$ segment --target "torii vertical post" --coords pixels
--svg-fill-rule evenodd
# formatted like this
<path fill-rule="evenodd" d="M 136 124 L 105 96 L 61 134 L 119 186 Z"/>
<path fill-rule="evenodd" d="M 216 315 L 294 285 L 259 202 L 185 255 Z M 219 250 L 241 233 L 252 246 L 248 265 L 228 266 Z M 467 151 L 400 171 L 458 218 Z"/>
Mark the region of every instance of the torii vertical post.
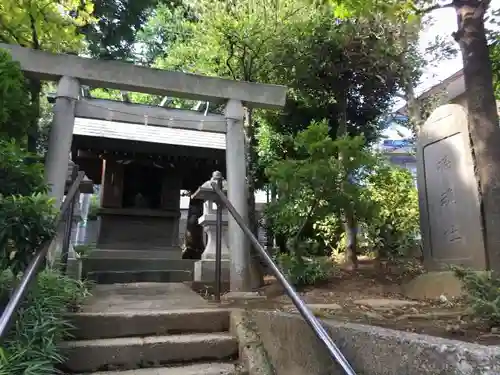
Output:
<path fill-rule="evenodd" d="M 226 105 L 225 111 L 225 115 L 227 123 L 226 146 L 226 163 L 228 190 L 227 195 L 229 200 L 244 220 L 248 226 L 248 205 L 247 197 L 248 193 L 246 179 L 245 140 L 243 124 L 244 110 L 242 103 L 238 100 L 229 100 Z M 230 290 L 233 292 L 246 292 L 251 291 L 250 252 L 249 241 L 233 217 L 229 216 L 228 221 L 228 245 L 231 256 L 230 281 Z"/>
<path fill-rule="evenodd" d="M 59 81 L 54 109 L 54 117 L 52 126 L 50 131 L 48 148 L 45 165 L 45 179 L 50 188 L 50 194 L 55 200 L 56 207 L 60 206 L 64 193 L 68 169 L 69 156 L 71 148 L 75 117 L 75 103 L 79 96 L 80 85 L 78 80 L 64 75 Z"/>

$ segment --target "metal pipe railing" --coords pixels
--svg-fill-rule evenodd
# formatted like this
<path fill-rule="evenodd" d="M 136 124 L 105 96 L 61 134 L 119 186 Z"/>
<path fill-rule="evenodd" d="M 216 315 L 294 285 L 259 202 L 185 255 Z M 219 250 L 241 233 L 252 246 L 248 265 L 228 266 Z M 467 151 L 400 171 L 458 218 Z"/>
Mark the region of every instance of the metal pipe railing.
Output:
<path fill-rule="evenodd" d="M 320 322 L 302 300 L 289 282 L 249 228 L 221 189 L 218 182 L 211 182 L 213 191 L 217 194 L 219 202 L 223 204 L 248 238 L 272 271 L 274 275 L 284 288 L 286 292 L 301 315 L 305 320 L 319 340 L 321 341 L 328 351 L 330 356 L 341 366 L 346 375 L 357 375 L 352 367 Z M 220 283 L 220 275 L 217 275 L 215 281 Z"/>
<path fill-rule="evenodd" d="M 11 297 L 0 318 L 0 340 L 4 339 L 13 320 L 15 313 L 24 299 L 29 288 L 45 260 L 49 249 L 54 238 L 52 238 L 43 244 L 40 250 L 32 260 L 27 267 L 20 282 L 13 292 Z M 55 220 L 55 227 L 58 228 L 65 217 L 69 209 L 74 207 L 75 199 L 79 190 L 79 186 L 85 176 L 85 172 L 79 172 L 70 189 L 65 199 Z M 68 246 L 63 252 L 62 263 L 67 262 L 67 255 L 69 245 L 68 241 Z M 69 225 L 69 237 L 71 234 L 71 224 L 67 224 Z M 68 236 L 68 231 L 66 228 L 64 236 Z M 72 222 L 72 216 L 68 219 Z M 66 242 L 66 237 L 63 241 Z M 64 256 L 65 251 L 66 255 Z"/>
<path fill-rule="evenodd" d="M 222 222 L 223 210 L 222 205 L 220 201 L 217 202 L 216 221 L 216 242 L 215 265 L 215 301 L 220 303 L 221 297 L 221 283 L 222 253 Z M 222 177 L 220 174 L 214 183 L 221 192 L 222 190 Z"/>

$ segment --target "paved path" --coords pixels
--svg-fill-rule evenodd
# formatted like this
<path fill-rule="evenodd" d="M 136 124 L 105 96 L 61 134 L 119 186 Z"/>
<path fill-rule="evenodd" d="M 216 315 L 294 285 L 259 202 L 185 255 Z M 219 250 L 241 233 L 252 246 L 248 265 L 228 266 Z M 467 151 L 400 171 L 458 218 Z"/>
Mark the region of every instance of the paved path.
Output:
<path fill-rule="evenodd" d="M 185 284 L 179 283 L 134 283 L 131 284 L 96 285 L 93 289 L 92 296 L 83 308 L 83 312 L 117 312 L 140 311 L 157 311 L 185 309 L 202 308 L 211 307 L 209 303 Z"/>

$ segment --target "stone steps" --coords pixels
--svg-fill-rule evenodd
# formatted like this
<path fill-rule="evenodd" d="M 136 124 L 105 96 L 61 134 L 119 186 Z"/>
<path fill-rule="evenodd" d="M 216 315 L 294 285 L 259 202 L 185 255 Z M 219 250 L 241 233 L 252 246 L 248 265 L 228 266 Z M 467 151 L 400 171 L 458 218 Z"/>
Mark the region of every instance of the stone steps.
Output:
<path fill-rule="evenodd" d="M 129 249 L 103 249 L 101 248 L 93 250 L 90 255 L 91 258 L 101 258 L 114 259 L 118 258 L 135 259 L 172 259 L 181 260 L 182 252 L 181 247 L 169 247 L 164 249 L 143 249 L 139 250 Z"/>
<path fill-rule="evenodd" d="M 194 265 L 194 260 L 175 259 L 155 258 L 112 258 L 92 257 L 83 259 L 82 263 L 83 267 L 83 274 L 85 275 L 90 272 L 115 271 L 152 271 L 157 270 L 161 271 L 166 270 L 172 270 L 193 271 Z"/>
<path fill-rule="evenodd" d="M 77 329 L 71 333 L 75 339 L 93 339 L 160 335 L 187 333 L 202 333 L 225 332 L 229 331 L 229 324 L 230 314 L 229 310 L 215 309 L 193 309 L 189 310 L 151 311 L 136 313 L 121 312 L 117 313 L 77 313 L 69 315 L 71 324 Z"/>
<path fill-rule="evenodd" d="M 184 270 L 130 270 L 126 271 L 99 271 L 95 272 L 93 271 L 87 273 L 87 279 L 95 282 L 99 284 L 116 284 L 139 283 L 175 283 L 188 281 L 192 281 L 193 277 L 193 272 Z"/>
<path fill-rule="evenodd" d="M 239 375 L 238 371 L 235 365 L 230 363 L 201 363 L 201 364 L 178 366 L 159 368 L 153 368 L 132 370 L 120 371 L 114 371 L 93 373 L 89 375 Z"/>
<path fill-rule="evenodd" d="M 87 257 L 82 260 L 82 273 L 85 278 L 100 284 L 155 282 L 167 283 L 178 282 L 192 281 L 194 269 L 194 260 L 181 260 L 181 249 L 178 247 L 168 247 L 170 248 L 158 249 L 130 250 L 131 249 L 96 249 Z"/>
<path fill-rule="evenodd" d="M 64 342 L 60 348 L 67 360 L 61 369 L 68 374 L 119 375 L 233 375 L 242 374 L 234 360 L 238 357 L 238 343 L 236 338 L 229 333 L 229 311 L 220 309 L 187 310 L 160 312 L 83 313 L 71 314 L 71 321 L 77 328 L 74 333 L 75 340 Z"/>
<path fill-rule="evenodd" d="M 105 369 L 135 369 L 143 367 L 155 367 L 171 363 L 182 363 L 198 361 L 230 359 L 238 354 L 238 345 L 236 339 L 228 333 L 198 333 L 194 334 L 136 337 L 112 338 L 92 340 L 82 340 L 63 343 L 62 350 L 66 357 L 65 368 L 73 372 L 82 373 Z"/>

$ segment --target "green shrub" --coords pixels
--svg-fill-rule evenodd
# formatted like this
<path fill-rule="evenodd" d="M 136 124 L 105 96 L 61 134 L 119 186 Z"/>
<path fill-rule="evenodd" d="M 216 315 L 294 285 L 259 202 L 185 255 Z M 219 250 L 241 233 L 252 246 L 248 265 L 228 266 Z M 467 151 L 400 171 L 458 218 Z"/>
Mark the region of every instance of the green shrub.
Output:
<path fill-rule="evenodd" d="M 24 150 L 13 141 L 0 140 L 0 272 L 10 269 L 15 276 L 23 271 L 35 253 L 45 241 L 52 237 L 55 231 L 54 222 L 56 212 L 52 200 L 46 195 L 47 187 L 44 181 L 42 164 L 36 161 L 35 157 Z"/>
<path fill-rule="evenodd" d="M 26 268 L 28 264 L 44 242 L 50 239 L 55 233 L 55 228 L 54 224 L 55 212 L 51 199 L 46 196 L 39 194 L 35 194 L 31 196 L 12 196 L 0 197 L 0 271 L 9 269 L 16 276 Z"/>
<path fill-rule="evenodd" d="M 500 326 L 500 275 L 491 271 L 487 271 L 479 272 L 458 267 L 452 267 L 456 277 L 462 282 L 464 291 L 466 292 L 469 306 L 474 316 L 479 319 L 492 326 Z"/>
<path fill-rule="evenodd" d="M 362 219 L 362 226 L 365 243 L 383 259 L 394 260 L 408 255 L 418 246 L 419 222 L 418 193 L 411 173 L 405 169 L 382 161 L 374 168 L 373 173 L 369 176 L 363 198 L 369 207 Z"/>
<path fill-rule="evenodd" d="M 97 220 L 98 216 L 98 212 L 100 208 L 99 196 L 95 195 L 92 195 L 90 199 L 90 205 L 87 218 L 90 221 Z"/>
<path fill-rule="evenodd" d="M 336 265 L 329 259 L 324 257 L 300 258 L 293 254 L 275 254 L 275 260 L 286 277 L 289 282 L 298 287 L 313 285 L 326 281 L 332 277 L 337 270 Z"/>
<path fill-rule="evenodd" d="M 44 176 L 43 165 L 38 157 L 26 151 L 14 141 L 9 141 L 4 139 L 0 139 L 0 195 L 30 195 L 36 193 L 46 193 L 48 188 L 44 181 Z"/>
<path fill-rule="evenodd" d="M 14 61 L 6 50 L 0 49 L 0 138 L 5 139 L 14 138 L 18 140 L 25 138 L 28 130 L 34 118 L 34 112 L 31 106 L 31 101 L 29 92 L 25 78 L 20 68 L 19 63 Z"/>
<path fill-rule="evenodd" d="M 2 344 L 0 351 L 0 375 L 53 375 L 57 372 L 54 367 L 64 361 L 57 346 L 63 339 L 70 337 L 72 328 L 65 316 L 66 312 L 76 310 L 88 295 L 88 289 L 85 283 L 69 278 L 53 270 L 45 270 L 39 274 L 35 285 L 29 290 L 27 298 L 23 302 L 16 321 L 9 331 L 8 336 Z M 0 285 L 0 294 L 5 296 L 11 292 L 12 282 L 12 276 L 4 272 Z"/>
<path fill-rule="evenodd" d="M 96 244 L 94 243 L 90 243 L 92 244 L 86 244 L 78 245 L 74 246 L 74 250 L 77 255 L 81 258 L 85 258 L 90 256 L 92 252 L 96 249 Z"/>

